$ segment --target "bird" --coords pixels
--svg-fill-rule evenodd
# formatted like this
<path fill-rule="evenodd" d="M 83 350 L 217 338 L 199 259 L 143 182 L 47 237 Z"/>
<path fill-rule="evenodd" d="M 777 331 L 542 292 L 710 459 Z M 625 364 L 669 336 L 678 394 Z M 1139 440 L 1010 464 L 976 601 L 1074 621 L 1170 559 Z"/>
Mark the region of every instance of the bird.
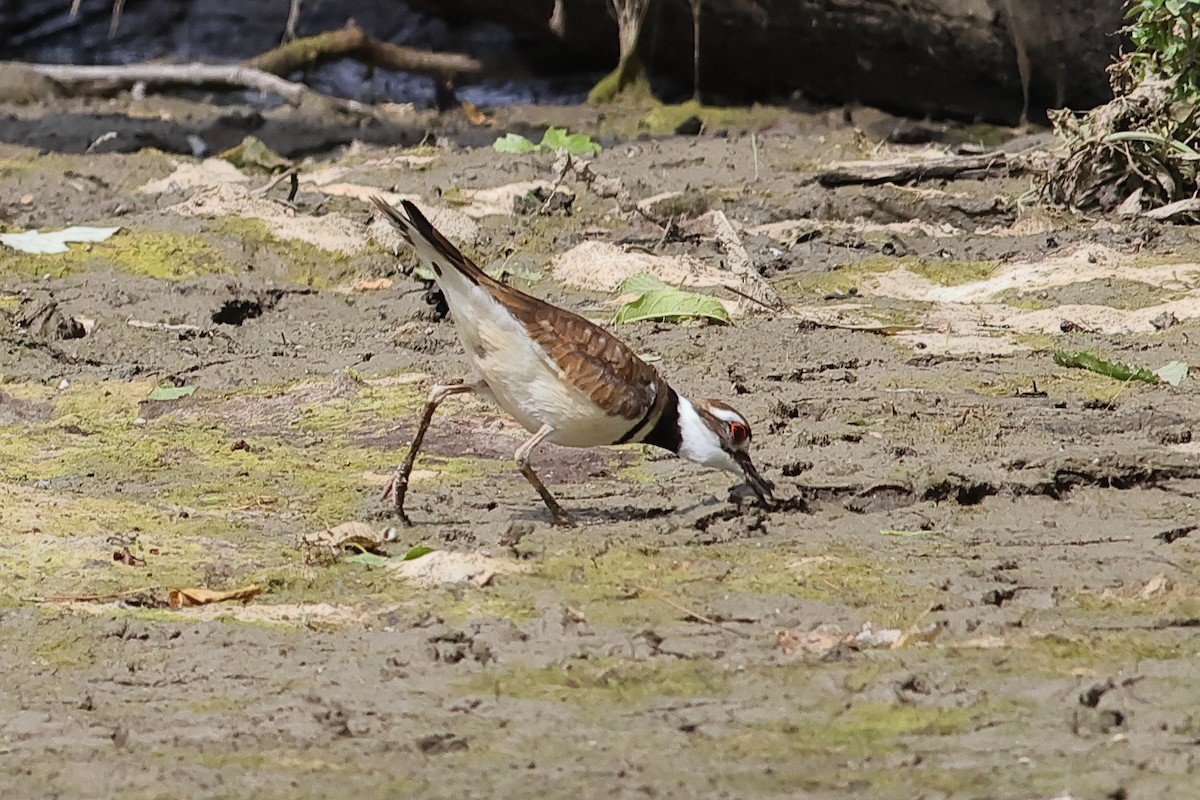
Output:
<path fill-rule="evenodd" d="M 393 495 L 395 515 L 406 525 L 412 524 L 404 509 L 410 473 L 436 408 L 449 396 L 474 392 L 507 412 L 531 434 L 514 452 L 515 465 L 543 500 L 555 525 L 572 526 L 577 520 L 561 506 L 531 466 L 531 454 L 544 440 L 565 446 L 584 447 L 642 443 L 665 449 L 685 459 L 742 477 L 765 507 L 773 502 L 773 486 L 757 471 L 749 452 L 753 434 L 747 418 L 726 403 L 713 400 L 695 401 L 677 393 L 661 374 L 612 333 L 583 317 L 532 296 L 490 277 L 446 238 L 429 221 L 413 202 L 401 201 L 402 212 L 377 195 L 370 200 L 416 254 L 443 293 L 472 373 L 465 381 L 435 384 L 431 389 L 407 455 L 386 486 L 381 499 Z"/>

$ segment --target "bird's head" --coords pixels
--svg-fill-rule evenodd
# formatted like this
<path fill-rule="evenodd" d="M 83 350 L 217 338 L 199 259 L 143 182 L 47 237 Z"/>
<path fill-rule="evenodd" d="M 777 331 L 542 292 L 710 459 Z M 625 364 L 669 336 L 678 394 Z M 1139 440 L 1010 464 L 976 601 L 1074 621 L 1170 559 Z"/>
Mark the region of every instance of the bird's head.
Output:
<path fill-rule="evenodd" d="M 764 504 L 773 500 L 772 485 L 761 476 L 753 464 L 749 451 L 752 438 L 751 426 L 743 415 L 725 403 L 713 400 L 695 401 L 680 398 L 679 409 L 680 457 L 741 476 Z"/>

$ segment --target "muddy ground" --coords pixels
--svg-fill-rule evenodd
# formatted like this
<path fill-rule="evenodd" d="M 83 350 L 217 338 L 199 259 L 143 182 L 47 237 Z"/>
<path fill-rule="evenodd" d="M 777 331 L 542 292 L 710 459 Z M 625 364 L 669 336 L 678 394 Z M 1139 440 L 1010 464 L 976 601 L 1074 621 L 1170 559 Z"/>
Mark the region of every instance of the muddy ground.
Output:
<path fill-rule="evenodd" d="M 551 155 L 511 156 L 460 143 L 471 126 L 456 117 L 413 122 L 448 135 L 409 149 L 360 144 L 302 163 L 297 194 L 257 173 L 161 152 L 66 155 L 0 145 L 0 220 L 8 231 L 79 224 L 121 226 L 111 240 L 38 257 L 0 247 L 0 790 L 5 797 L 629 797 L 1126 798 L 1190 795 L 1200 754 L 1198 462 L 1194 379 L 1177 386 L 1127 383 L 1054 364 L 1053 349 L 1084 350 L 1153 369 L 1173 360 L 1200 364 L 1200 237 L 1190 229 L 1074 215 L 1030 203 L 1028 177 L 826 190 L 811 178 L 830 161 L 912 156 L 930 145 L 880 146 L 885 118 L 761 110 L 713 121 L 700 136 L 630 139 L 594 110 L 525 108 L 496 113 L 496 126 L 557 122 L 604 134 L 591 185 L 568 173 L 558 187 L 575 195 L 570 214 L 511 213 L 513 195 L 558 180 Z M 394 523 L 378 494 L 404 451 L 429 382 L 463 374 L 457 338 L 362 201 L 370 190 L 418 200 L 486 268 L 504 267 L 514 285 L 607 322 L 616 292 L 580 289 L 556 257 L 587 241 L 714 265 L 726 258 L 702 219 L 722 209 L 788 310 L 766 314 L 717 286 L 699 289 L 734 304 L 735 326 L 640 322 L 618 330 L 683 392 L 731 401 L 755 423 L 755 457 L 783 502 L 759 509 L 722 476 L 642 448 L 540 451 L 535 463 L 583 528 L 558 530 L 508 459 L 522 432 L 479 400 L 450 399 L 438 416 L 409 499 L 414 525 L 380 547 L 387 559 L 306 546 L 304 538 L 351 520 L 382 530 Z M 417 545 L 490 561 L 468 581 L 418 582 L 396 566 Z M 263 591 L 249 602 L 170 609 L 169 590 L 251 586 Z M 152 400 L 161 384 L 195 393 Z"/>

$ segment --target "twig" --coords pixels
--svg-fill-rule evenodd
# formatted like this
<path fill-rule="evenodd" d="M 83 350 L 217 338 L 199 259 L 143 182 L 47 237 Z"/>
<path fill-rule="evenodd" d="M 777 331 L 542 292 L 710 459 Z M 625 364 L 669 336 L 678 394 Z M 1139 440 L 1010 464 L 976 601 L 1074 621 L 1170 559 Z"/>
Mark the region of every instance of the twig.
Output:
<path fill-rule="evenodd" d="M 729 627 L 714 619 L 682 605 L 672 600 L 660 592 L 656 590 L 634 584 L 632 588 L 638 592 L 654 598 L 693 619 L 704 624 L 710 625 L 743 638 L 749 638 L 749 635 L 743 632 Z"/>
<path fill-rule="evenodd" d="M 761 306 L 768 311 L 777 312 L 783 310 L 791 309 L 792 305 L 780 300 L 781 306 L 773 306 L 747 293 L 728 285 L 720 284 L 722 288 L 746 300 L 752 302 Z"/>
<path fill-rule="evenodd" d="M 890 649 L 900 649 L 918 632 L 917 628 L 921 621 L 932 612 L 935 606 L 934 604 L 930 604 L 925 610 L 921 612 L 904 633 L 891 644 Z"/>
<path fill-rule="evenodd" d="M 540 216 L 548 210 L 555 194 L 564 181 L 567 174 L 571 171 L 573 164 L 570 154 L 565 154 L 565 162 L 554 183 L 549 191 L 545 200 L 539 209 L 536 216 Z"/>
<path fill-rule="evenodd" d="M 199 331 L 203 329 L 199 326 L 190 324 L 174 324 L 141 320 L 132 318 L 126 319 L 126 324 L 131 327 L 145 329 L 169 331 Z"/>
<path fill-rule="evenodd" d="M 285 32 L 282 42 L 286 43 L 296 39 L 296 30 L 301 8 L 302 0 L 291 0 L 290 4 L 288 17 L 285 24 Z"/>
<path fill-rule="evenodd" d="M 253 194 L 260 194 L 264 195 L 268 193 L 285 178 L 298 176 L 298 168 L 294 165 L 273 176 L 271 180 L 265 185 L 257 189 L 253 190 Z M 293 198 L 289 197 L 289 201 Z"/>
<path fill-rule="evenodd" d="M 716 210 L 711 213 L 716 239 L 726 255 L 726 266 L 728 270 L 738 276 L 744 285 L 754 296 L 757 301 L 771 309 L 777 311 L 783 308 L 785 304 L 775 290 L 762 277 L 754 267 L 753 262 L 730 221 L 723 211 Z"/>
<path fill-rule="evenodd" d="M 60 602 L 95 602 L 115 600 L 163 588 L 159 586 L 149 586 L 110 594 L 80 595 L 55 595 L 44 597 L 37 597 L 27 598 L 28 601 L 37 603 Z"/>

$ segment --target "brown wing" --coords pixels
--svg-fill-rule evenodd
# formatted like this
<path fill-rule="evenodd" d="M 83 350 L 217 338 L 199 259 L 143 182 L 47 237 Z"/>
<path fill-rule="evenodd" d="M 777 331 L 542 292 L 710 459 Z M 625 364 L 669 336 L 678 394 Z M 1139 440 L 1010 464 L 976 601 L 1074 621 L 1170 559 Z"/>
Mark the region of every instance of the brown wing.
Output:
<path fill-rule="evenodd" d="M 632 420 L 649 419 L 651 408 L 665 405 L 668 393 L 666 385 L 654 368 L 636 356 L 630 348 L 610 333 L 576 314 L 556 307 L 491 278 L 444 237 L 411 202 L 403 201 L 404 215 L 376 196 L 372 201 L 439 276 L 446 265 L 463 273 L 473 282 L 484 287 L 524 325 L 532 339 L 540 345 L 560 368 L 572 385 L 610 413 Z"/>
<path fill-rule="evenodd" d="M 497 283 L 491 287 L 494 296 L 523 324 L 533 340 L 539 344 L 562 370 L 572 385 L 612 414 L 635 420 L 646 417 L 651 407 L 661 404 L 667 396 L 666 385 L 654 368 L 639 358 L 630 348 L 609 332 L 582 317 L 539 300 L 506 285 Z"/>

